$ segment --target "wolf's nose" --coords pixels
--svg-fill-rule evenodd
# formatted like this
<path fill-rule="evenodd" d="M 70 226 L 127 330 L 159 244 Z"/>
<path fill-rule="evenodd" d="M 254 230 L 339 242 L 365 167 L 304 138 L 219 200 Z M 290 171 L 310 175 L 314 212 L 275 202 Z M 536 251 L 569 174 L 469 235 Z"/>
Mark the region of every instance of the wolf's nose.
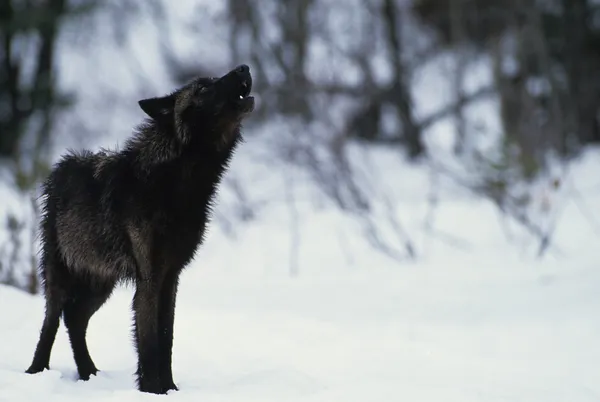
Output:
<path fill-rule="evenodd" d="M 235 68 L 235 72 L 238 74 L 245 74 L 249 73 L 249 66 L 242 64 Z"/>

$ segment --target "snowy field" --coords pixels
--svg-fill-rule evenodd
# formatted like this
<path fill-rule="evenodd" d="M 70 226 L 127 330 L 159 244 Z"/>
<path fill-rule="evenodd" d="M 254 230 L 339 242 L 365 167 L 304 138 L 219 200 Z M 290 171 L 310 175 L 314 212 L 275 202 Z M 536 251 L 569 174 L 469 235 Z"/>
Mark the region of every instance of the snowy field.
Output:
<path fill-rule="evenodd" d="M 88 333 L 90 351 L 102 373 L 87 382 L 78 381 L 65 329 L 61 324 L 51 359 L 51 370 L 32 376 L 23 373 L 33 354 L 43 315 L 43 300 L 6 287 L 0 287 L 0 401 L 132 401 L 165 398 L 175 401 L 341 401 L 345 402 L 398 401 L 557 401 L 582 402 L 600 400 L 600 257 L 600 241 L 589 219 L 574 202 L 566 202 L 556 238 L 556 249 L 541 261 L 531 258 L 507 241 L 492 207 L 465 197 L 445 201 L 436 220 L 439 230 L 472 240 L 472 251 L 430 239 L 418 244 L 419 250 L 431 242 L 431 249 L 415 262 L 397 263 L 373 251 L 356 237 L 339 235 L 352 232 L 333 211 L 315 212 L 302 222 L 302 241 L 299 248 L 299 277 L 288 276 L 289 233 L 285 209 L 272 208 L 263 221 L 242 227 L 233 241 L 215 228 L 193 264 L 183 274 L 176 316 L 173 365 L 175 380 L 181 390 L 162 397 L 136 392 L 133 376 L 136 364 L 132 343 L 130 306 L 133 289 L 121 288 L 92 319 Z M 597 172 L 600 168 L 599 153 L 592 153 L 575 167 L 572 175 L 589 205 L 598 205 L 600 194 Z M 422 217 L 422 207 L 408 196 L 401 204 L 406 214 Z M 416 192 L 423 178 L 406 166 L 406 184 Z"/>
<path fill-rule="evenodd" d="M 175 401 L 480 401 L 597 401 L 600 394 L 600 379 L 598 370 L 600 323 L 598 319 L 600 274 L 593 263 L 567 270 L 559 267 L 537 268 L 517 263 L 501 264 L 467 259 L 444 264 L 448 271 L 426 266 L 401 272 L 351 274 L 344 278 L 239 280 L 206 276 L 197 271 L 186 274 L 177 313 L 173 368 L 180 391 L 171 393 L 166 397 Z M 1 401 L 134 401 L 161 398 L 136 392 L 132 375 L 136 362 L 130 340 L 129 292 L 119 292 L 93 319 L 88 335 L 92 355 L 103 372 L 86 383 L 78 381 L 64 330 L 60 330 L 49 371 L 33 376 L 23 374 L 33 351 L 42 314 L 42 301 L 1 287 L 2 314 L 0 379 Z"/>

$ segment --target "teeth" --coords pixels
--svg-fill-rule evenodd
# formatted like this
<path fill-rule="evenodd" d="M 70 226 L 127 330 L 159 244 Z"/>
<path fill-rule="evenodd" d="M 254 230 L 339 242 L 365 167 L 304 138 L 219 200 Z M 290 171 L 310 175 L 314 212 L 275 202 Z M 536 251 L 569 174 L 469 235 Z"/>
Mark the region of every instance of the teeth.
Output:
<path fill-rule="evenodd" d="M 244 99 L 245 95 L 247 95 L 249 92 L 248 88 L 248 83 L 247 81 L 243 81 L 241 84 L 242 89 L 242 93 L 239 95 L 239 99 Z"/>

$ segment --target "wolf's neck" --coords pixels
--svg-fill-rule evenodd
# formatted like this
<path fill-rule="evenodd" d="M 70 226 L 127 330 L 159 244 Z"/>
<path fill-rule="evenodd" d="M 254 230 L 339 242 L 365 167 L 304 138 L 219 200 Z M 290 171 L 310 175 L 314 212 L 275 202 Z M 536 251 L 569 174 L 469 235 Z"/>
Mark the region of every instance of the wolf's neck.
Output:
<path fill-rule="evenodd" d="M 211 184 L 211 187 L 218 185 L 224 173 L 228 166 L 233 153 L 241 140 L 238 127 L 232 134 L 228 141 L 212 143 L 203 139 L 207 138 L 207 133 L 190 133 L 191 140 L 184 144 L 174 131 L 169 132 L 159 127 L 152 121 L 147 121 L 139 127 L 135 135 L 126 143 L 125 152 L 130 152 L 134 154 L 134 169 L 138 171 L 138 175 L 151 180 L 159 172 L 163 174 L 169 170 L 169 164 L 184 177 L 175 178 L 171 179 Z"/>

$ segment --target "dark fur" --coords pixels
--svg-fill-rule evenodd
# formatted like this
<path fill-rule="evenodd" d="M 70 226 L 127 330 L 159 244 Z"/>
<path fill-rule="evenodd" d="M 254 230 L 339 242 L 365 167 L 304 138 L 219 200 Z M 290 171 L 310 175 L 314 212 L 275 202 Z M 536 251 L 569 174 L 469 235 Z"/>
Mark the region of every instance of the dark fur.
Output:
<path fill-rule="evenodd" d="M 177 388 L 173 381 L 171 365 L 174 313 L 179 274 L 193 257 L 204 236 L 214 195 L 234 150 L 241 140 L 241 121 L 253 110 L 254 100 L 250 95 L 251 77 L 247 66 L 240 66 L 221 78 L 199 78 L 170 95 L 139 101 L 140 106 L 149 117 L 120 152 L 72 152 L 57 163 L 43 186 L 44 200 L 41 227 L 42 250 L 40 271 L 44 286 L 46 305 L 45 319 L 32 363 L 27 372 L 36 373 L 49 367 L 50 356 L 61 314 L 67 328 L 80 379 L 86 380 L 98 371 L 88 352 L 85 336 L 90 317 L 107 301 L 118 282 L 131 281 L 137 289 L 133 300 L 135 345 L 138 353 L 137 383 L 140 391 L 162 394 Z"/>

